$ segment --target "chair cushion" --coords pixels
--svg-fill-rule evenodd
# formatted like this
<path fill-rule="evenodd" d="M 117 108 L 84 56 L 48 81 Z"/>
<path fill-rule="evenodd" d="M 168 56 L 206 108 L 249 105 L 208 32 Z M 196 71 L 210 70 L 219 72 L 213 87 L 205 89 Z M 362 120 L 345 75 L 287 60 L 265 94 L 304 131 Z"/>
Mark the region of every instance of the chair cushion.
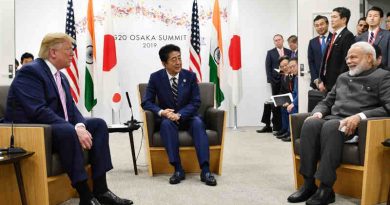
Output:
<path fill-rule="evenodd" d="M 360 163 L 359 151 L 357 143 L 354 143 L 350 144 L 344 144 L 342 159 L 342 163 L 345 164 L 362 165 L 362 163 Z M 300 140 L 299 138 L 294 140 L 294 152 L 295 154 L 299 155 L 300 145 Z"/>
<path fill-rule="evenodd" d="M 59 155 L 57 153 L 53 153 L 51 157 L 51 165 L 52 165 L 50 170 L 48 170 L 47 176 L 50 177 L 50 176 L 54 176 L 65 173 L 65 171 L 62 166 L 60 160 Z M 83 152 L 84 156 L 84 165 L 85 167 L 88 163 L 89 159 L 88 155 L 89 157 L 88 151 L 85 151 Z"/>
<path fill-rule="evenodd" d="M 179 140 L 180 146 L 194 146 L 192 139 L 192 138 L 188 132 L 186 131 L 179 131 Z M 217 132 L 212 130 L 206 130 L 209 140 L 209 145 L 211 146 L 216 145 L 220 145 Z M 149 142 L 151 147 L 163 147 L 164 145 L 161 138 L 160 133 L 161 132 L 155 132 L 153 135 L 152 142 Z"/>

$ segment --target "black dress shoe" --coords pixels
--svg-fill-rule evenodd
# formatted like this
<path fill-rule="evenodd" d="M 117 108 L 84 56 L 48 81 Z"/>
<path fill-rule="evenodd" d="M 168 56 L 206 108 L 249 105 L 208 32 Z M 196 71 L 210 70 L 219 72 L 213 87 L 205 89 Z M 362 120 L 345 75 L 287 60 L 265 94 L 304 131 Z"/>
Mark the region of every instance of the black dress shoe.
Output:
<path fill-rule="evenodd" d="M 205 182 L 206 185 L 212 186 L 216 186 L 217 184 L 217 182 L 213 175 L 209 172 L 206 172 L 204 175 L 202 172 L 200 177 L 202 182 Z"/>
<path fill-rule="evenodd" d="M 316 192 L 317 188 L 315 185 L 311 186 L 313 187 L 307 188 L 304 186 L 303 186 L 297 191 L 292 194 L 288 197 L 287 201 L 291 203 L 297 203 L 305 201 L 308 199 Z"/>
<path fill-rule="evenodd" d="M 291 142 L 291 137 L 289 135 L 286 137 L 281 139 L 282 141 L 287 142 Z"/>
<path fill-rule="evenodd" d="M 383 145 L 389 147 L 390 147 L 390 138 L 388 138 L 382 142 Z"/>
<path fill-rule="evenodd" d="M 315 193 L 315 194 L 310 197 L 306 202 L 307 205 L 325 205 L 336 202 L 335 201 L 335 195 L 334 191 L 330 188 L 322 188 L 320 187 Z"/>
<path fill-rule="evenodd" d="M 289 136 L 290 134 L 287 132 L 284 133 L 280 135 L 277 135 L 276 137 L 277 139 L 281 139 Z"/>
<path fill-rule="evenodd" d="M 98 195 L 95 196 L 98 201 L 103 205 L 129 205 L 133 204 L 133 201 L 126 199 L 121 198 L 117 196 L 112 192 L 109 189 L 108 191 L 102 194 Z"/>
<path fill-rule="evenodd" d="M 268 133 L 272 132 L 272 127 L 270 126 L 266 126 L 261 129 L 259 130 L 256 130 L 257 133 Z"/>
<path fill-rule="evenodd" d="M 101 205 L 101 203 L 99 203 L 99 201 L 95 198 L 90 199 L 92 200 L 86 201 L 81 201 L 80 199 L 79 205 Z"/>
<path fill-rule="evenodd" d="M 275 131 L 274 136 L 280 136 L 285 134 L 288 132 L 285 130 L 280 130 L 276 132 Z"/>
<path fill-rule="evenodd" d="M 184 180 L 185 178 L 185 173 L 181 171 L 175 171 L 171 177 L 170 176 L 169 183 L 172 184 L 177 184 L 181 182 L 181 180 Z"/>

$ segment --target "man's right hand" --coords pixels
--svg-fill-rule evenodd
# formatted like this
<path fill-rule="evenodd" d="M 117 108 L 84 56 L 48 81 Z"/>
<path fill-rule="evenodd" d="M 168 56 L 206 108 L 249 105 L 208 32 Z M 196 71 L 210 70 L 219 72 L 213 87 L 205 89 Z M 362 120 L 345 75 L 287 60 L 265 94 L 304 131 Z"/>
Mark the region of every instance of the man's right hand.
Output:
<path fill-rule="evenodd" d="M 318 84 L 318 88 L 320 91 L 325 93 L 326 91 L 326 87 L 325 87 L 323 82 L 322 82 Z"/>
<path fill-rule="evenodd" d="M 166 118 L 170 118 L 169 117 L 173 112 L 174 114 L 174 110 L 172 109 L 165 109 L 161 111 L 161 116 Z"/>

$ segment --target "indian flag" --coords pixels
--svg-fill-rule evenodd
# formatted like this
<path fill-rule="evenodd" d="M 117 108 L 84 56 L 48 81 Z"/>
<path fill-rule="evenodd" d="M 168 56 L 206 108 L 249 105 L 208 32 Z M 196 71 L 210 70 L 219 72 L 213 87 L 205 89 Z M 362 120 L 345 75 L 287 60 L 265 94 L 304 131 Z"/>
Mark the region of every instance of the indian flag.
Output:
<path fill-rule="evenodd" d="M 95 99 L 94 90 L 94 69 L 96 58 L 96 51 L 95 40 L 94 25 L 93 2 L 94 1 L 90 0 L 88 2 L 87 19 L 87 23 L 86 46 L 86 62 L 85 85 L 85 107 L 89 113 L 92 109 L 97 103 L 97 99 Z"/>
<path fill-rule="evenodd" d="M 215 97 L 217 107 L 219 107 L 224 99 L 224 95 L 221 89 L 220 84 L 220 76 L 221 70 L 223 66 L 223 59 L 222 38 L 221 25 L 220 16 L 220 12 L 218 0 L 215 0 L 213 12 L 211 33 L 210 52 L 209 56 L 210 78 L 209 77 L 210 81 L 214 83 L 216 87 L 216 93 Z"/>

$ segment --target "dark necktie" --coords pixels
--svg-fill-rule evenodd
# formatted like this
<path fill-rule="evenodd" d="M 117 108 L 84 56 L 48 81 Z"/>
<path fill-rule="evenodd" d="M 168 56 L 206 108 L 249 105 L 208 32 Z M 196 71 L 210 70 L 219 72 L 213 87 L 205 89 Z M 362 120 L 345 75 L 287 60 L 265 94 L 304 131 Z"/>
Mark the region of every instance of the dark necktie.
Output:
<path fill-rule="evenodd" d="M 176 77 L 173 77 L 171 78 L 172 82 L 172 92 L 175 106 L 177 106 L 178 89 L 177 79 Z"/>
<path fill-rule="evenodd" d="M 325 36 L 320 37 L 322 38 L 321 43 L 321 48 L 322 56 L 323 56 L 325 52 L 326 46 Z"/>
<path fill-rule="evenodd" d="M 368 42 L 372 45 L 374 42 L 374 32 L 370 32 L 369 42 L 368 40 Z"/>

